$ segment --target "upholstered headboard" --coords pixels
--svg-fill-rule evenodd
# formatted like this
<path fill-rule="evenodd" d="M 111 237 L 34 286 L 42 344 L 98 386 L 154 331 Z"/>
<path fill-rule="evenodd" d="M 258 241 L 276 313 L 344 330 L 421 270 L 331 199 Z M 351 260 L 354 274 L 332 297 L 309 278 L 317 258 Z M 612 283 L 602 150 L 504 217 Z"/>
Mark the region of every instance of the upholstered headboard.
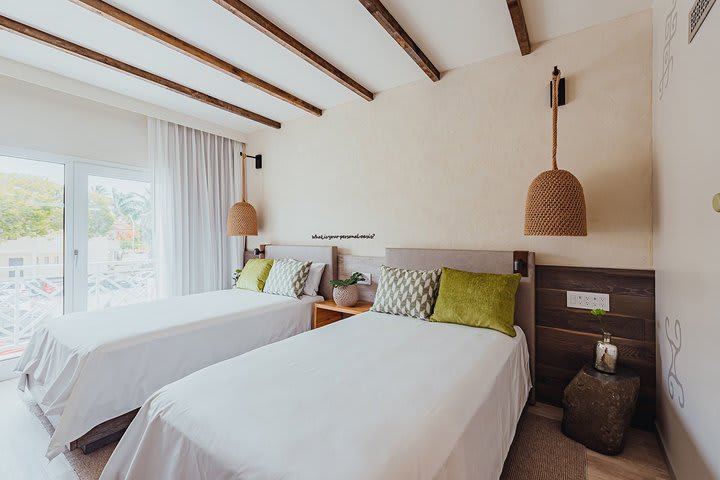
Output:
<path fill-rule="evenodd" d="M 389 266 L 413 269 L 434 269 L 442 267 L 447 267 L 471 272 L 504 274 L 513 273 L 514 251 L 452 250 L 394 248 L 386 248 L 385 264 Z M 535 385 L 535 256 L 533 252 L 529 252 L 527 256 L 527 276 L 522 277 L 516 298 L 515 324 L 523 330 L 527 340 L 530 359 L 530 369 L 533 385 Z M 534 388 L 531 394 L 531 402 L 534 402 Z"/>
<path fill-rule="evenodd" d="M 265 258 L 291 258 L 296 260 L 317 262 L 326 264 L 326 265 L 320 285 L 319 292 L 325 299 L 332 299 L 332 287 L 329 281 L 337 279 L 338 266 L 337 263 L 337 247 L 333 246 L 294 246 L 272 245 L 265 245 Z"/>

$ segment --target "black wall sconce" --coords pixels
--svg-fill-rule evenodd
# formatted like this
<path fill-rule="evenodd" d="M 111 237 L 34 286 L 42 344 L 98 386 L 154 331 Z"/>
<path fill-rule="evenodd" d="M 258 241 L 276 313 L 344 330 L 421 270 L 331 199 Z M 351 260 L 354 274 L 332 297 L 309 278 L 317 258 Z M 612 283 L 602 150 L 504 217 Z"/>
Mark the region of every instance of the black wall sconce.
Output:
<path fill-rule="evenodd" d="M 566 98 L 565 91 L 566 93 L 565 84 L 565 78 L 560 78 L 558 86 L 558 106 L 562 106 L 566 104 Z M 550 82 L 550 106 L 552 109 L 552 82 Z M 554 72 L 556 75 L 559 71 L 557 65 L 554 68 Z"/>
<path fill-rule="evenodd" d="M 253 252 L 256 258 L 263 259 L 265 258 L 265 244 L 261 244 L 259 247 L 254 249 Z"/>
<path fill-rule="evenodd" d="M 513 251 L 513 273 L 520 273 L 522 277 L 528 277 L 528 267 L 527 262 L 529 253 L 526 251 Z"/>
<path fill-rule="evenodd" d="M 246 158 L 250 158 L 255 159 L 255 168 L 257 169 L 261 169 L 262 167 L 262 155 L 260 154 L 258 154 L 254 156 L 250 155 L 246 155 Z"/>

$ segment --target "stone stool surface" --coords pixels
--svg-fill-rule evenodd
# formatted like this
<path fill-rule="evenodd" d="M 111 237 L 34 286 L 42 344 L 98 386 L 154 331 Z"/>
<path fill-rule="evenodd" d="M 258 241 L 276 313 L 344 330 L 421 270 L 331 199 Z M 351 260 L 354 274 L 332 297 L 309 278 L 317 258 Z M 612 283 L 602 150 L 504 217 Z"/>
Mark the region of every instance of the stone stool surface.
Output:
<path fill-rule="evenodd" d="M 562 424 L 562 431 L 567 436 L 598 452 L 608 455 L 614 455 L 622 452 L 625 433 L 630 424 L 638 396 L 640 383 L 639 376 L 627 368 L 619 368 L 616 374 L 605 374 L 587 363 L 564 390 L 563 401 L 564 414 Z"/>

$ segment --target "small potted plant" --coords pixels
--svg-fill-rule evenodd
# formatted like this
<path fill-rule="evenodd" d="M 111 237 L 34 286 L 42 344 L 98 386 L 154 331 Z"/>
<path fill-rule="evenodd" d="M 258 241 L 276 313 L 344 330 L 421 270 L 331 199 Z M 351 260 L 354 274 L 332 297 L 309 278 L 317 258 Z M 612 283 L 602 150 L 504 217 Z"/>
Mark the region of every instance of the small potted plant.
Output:
<path fill-rule="evenodd" d="M 357 304 L 359 297 L 357 285 L 358 282 L 366 279 L 361 273 L 355 272 L 349 278 L 342 280 L 331 280 L 330 282 L 333 287 L 333 299 L 338 306 L 342 306 L 351 307 Z"/>
<path fill-rule="evenodd" d="M 237 281 L 241 275 L 242 269 L 238 268 L 234 271 L 232 278 L 233 280 L 233 285 L 234 287 L 237 283 Z"/>
<path fill-rule="evenodd" d="M 612 335 L 607 330 L 607 326 L 603 317 L 607 312 L 602 309 L 594 309 L 589 313 L 599 320 L 603 336 L 602 340 L 596 343 L 595 358 L 595 368 L 600 371 L 606 373 L 614 374 L 617 368 L 618 352 L 617 346 L 611 343 Z"/>

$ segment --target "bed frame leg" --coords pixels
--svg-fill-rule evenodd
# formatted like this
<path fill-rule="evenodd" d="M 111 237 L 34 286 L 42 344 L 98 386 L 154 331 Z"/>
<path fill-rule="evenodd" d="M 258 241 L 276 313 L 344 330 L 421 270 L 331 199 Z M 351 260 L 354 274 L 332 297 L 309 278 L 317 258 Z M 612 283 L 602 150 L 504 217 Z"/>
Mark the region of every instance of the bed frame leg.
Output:
<path fill-rule="evenodd" d="M 126 429 L 116 432 L 100 439 L 80 446 L 79 447 L 84 454 L 88 454 L 98 450 L 102 448 L 107 445 L 119 440 L 123 435 Z"/>
<path fill-rule="evenodd" d="M 80 448 L 84 454 L 88 454 L 97 450 L 120 439 L 140 409 L 136 409 L 123 415 L 107 421 L 95 427 L 78 439 L 70 443 L 70 449 Z"/>

